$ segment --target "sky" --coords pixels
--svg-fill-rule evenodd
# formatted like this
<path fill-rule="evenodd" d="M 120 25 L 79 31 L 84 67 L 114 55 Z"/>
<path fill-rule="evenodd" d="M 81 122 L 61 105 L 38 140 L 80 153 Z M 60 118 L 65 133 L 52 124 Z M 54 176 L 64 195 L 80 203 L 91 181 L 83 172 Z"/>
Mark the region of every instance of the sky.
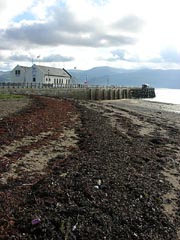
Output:
<path fill-rule="evenodd" d="M 63 68 L 84 70 L 100 66 L 106 66 L 129 69 L 149 68 L 152 69 L 180 69 L 180 13 L 179 15 L 180 4 L 180 0 L 50 0 L 0 0 L 0 71 L 12 70 L 17 64 L 30 67 L 33 63 L 43 65 Z"/>

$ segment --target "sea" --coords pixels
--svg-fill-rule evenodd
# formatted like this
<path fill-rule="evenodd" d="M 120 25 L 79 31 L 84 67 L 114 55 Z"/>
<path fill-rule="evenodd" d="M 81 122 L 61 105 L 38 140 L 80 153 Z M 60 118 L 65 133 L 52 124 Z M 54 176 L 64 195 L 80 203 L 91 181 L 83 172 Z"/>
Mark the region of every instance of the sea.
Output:
<path fill-rule="evenodd" d="M 155 91 L 156 97 L 152 99 L 148 99 L 151 101 L 156 102 L 166 103 L 175 104 L 180 104 L 180 89 L 176 89 L 160 88 L 156 88 Z"/>

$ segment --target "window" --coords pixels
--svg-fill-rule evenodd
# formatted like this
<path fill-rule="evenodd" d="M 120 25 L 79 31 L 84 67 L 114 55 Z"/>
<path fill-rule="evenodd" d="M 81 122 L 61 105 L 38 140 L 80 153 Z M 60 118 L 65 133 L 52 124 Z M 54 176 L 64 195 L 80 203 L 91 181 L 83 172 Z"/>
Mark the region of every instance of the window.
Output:
<path fill-rule="evenodd" d="M 15 75 L 18 76 L 20 75 L 20 70 L 15 70 Z"/>
<path fill-rule="evenodd" d="M 37 81 L 36 80 L 35 76 L 34 78 L 33 76 L 33 82 Z"/>
<path fill-rule="evenodd" d="M 70 80 L 68 78 L 66 81 L 68 85 L 70 84 Z"/>

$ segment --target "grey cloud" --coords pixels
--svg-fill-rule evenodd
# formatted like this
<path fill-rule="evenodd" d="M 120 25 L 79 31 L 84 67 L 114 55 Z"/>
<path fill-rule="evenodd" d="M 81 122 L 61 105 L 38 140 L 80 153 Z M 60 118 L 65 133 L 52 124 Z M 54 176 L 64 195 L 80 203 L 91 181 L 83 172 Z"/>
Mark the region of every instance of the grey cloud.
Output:
<path fill-rule="evenodd" d="M 30 62 L 32 61 L 32 57 L 30 57 L 27 55 L 15 53 L 16 54 L 9 55 L 11 56 L 5 57 L 4 55 L 0 55 L 0 60 L 4 61 L 13 62 L 11 61 L 23 62 L 27 62 L 31 61 Z"/>
<path fill-rule="evenodd" d="M 54 54 L 38 59 L 38 61 L 45 62 L 68 62 L 74 60 L 74 58 L 73 57 L 58 55 L 60 54 Z M 26 62 L 32 61 L 32 57 L 31 57 L 27 55 L 20 54 L 16 53 L 18 54 L 14 54 L 6 58 L 4 58 L 4 56 L 0 54 L 0 60 L 3 60 L 4 62 L 5 59 L 9 61 Z"/>
<path fill-rule="evenodd" d="M 134 15 L 131 15 L 127 16 L 121 19 L 113 24 L 112 27 L 116 28 L 121 29 L 128 32 L 139 32 L 142 28 L 144 24 L 144 21 L 138 17 Z"/>
<path fill-rule="evenodd" d="M 6 49 L 10 50 L 14 48 L 13 47 L 14 44 L 10 44 L 10 42 L 8 38 L 7 40 L 6 33 L 4 30 L 0 30 L 0 50 L 8 50 Z"/>
<path fill-rule="evenodd" d="M 167 47 L 161 50 L 160 55 L 156 57 L 147 59 L 148 60 L 143 60 L 144 62 L 155 63 L 161 63 L 165 62 L 172 63 L 180 63 L 180 54 L 175 47 L 169 46 L 171 47 Z M 131 62 L 139 62 L 140 60 L 138 56 L 134 56 L 130 54 L 130 53 L 123 49 L 116 49 L 112 51 L 111 50 L 112 57 L 111 57 L 108 59 L 105 60 L 112 61 L 116 61 L 121 60 Z"/>
<path fill-rule="evenodd" d="M 21 43 L 27 45 L 33 44 L 37 45 L 56 46 L 60 45 L 60 44 L 76 46 L 100 47 L 106 47 L 110 46 L 119 45 L 134 44 L 136 41 L 136 39 L 132 37 L 124 35 L 112 35 L 100 32 L 95 32 L 89 33 L 89 37 L 84 37 L 83 35 L 89 32 L 84 33 L 62 32 L 57 29 L 52 28 L 49 24 L 45 25 L 46 24 L 37 24 L 32 26 L 24 26 L 20 28 L 12 28 L 7 30 L 5 34 L 5 38 L 8 39 L 9 43 L 15 44 L 17 45 Z"/>
<path fill-rule="evenodd" d="M 5 59 L 4 55 L 0 54 L 0 61 L 4 61 Z"/>
<path fill-rule="evenodd" d="M 73 14 L 66 10 L 57 10 L 53 12 L 51 21 L 44 23 L 35 23 L 32 25 L 23 25 L 20 27 L 12 27 L 3 32 L 0 32 L 1 37 L 2 41 L 0 44 L 0 48 L 4 47 L 2 46 L 8 47 L 8 45 L 12 47 L 19 47 L 19 45 L 27 47 L 31 46 L 32 47 L 38 45 L 52 46 L 65 45 L 77 46 L 100 47 L 119 46 L 131 44 L 129 45 L 136 43 L 136 38 L 128 35 L 117 33 L 113 35 L 108 33 L 108 28 L 101 27 L 101 23 L 97 23 L 95 20 L 83 22 L 79 22 L 73 15 Z"/>
<path fill-rule="evenodd" d="M 61 8 L 54 10 L 53 14 L 52 12 L 53 17 L 53 21 L 50 24 L 56 29 L 62 32 L 81 33 L 85 33 L 92 32 L 96 30 L 98 25 L 97 22 L 90 21 L 92 22 L 86 21 L 82 22 L 77 20 L 73 14 L 69 11 L 66 9 L 59 9 Z"/>
<path fill-rule="evenodd" d="M 2 62 L 0 65 L 0 71 L 8 71 L 12 69 L 12 65 L 8 62 Z"/>
<path fill-rule="evenodd" d="M 9 58 L 9 60 L 21 62 L 22 61 L 23 62 L 27 62 L 32 61 L 32 58 L 26 55 L 22 55 L 16 54 L 18 55 L 11 55 Z"/>
<path fill-rule="evenodd" d="M 107 46 L 111 46 L 124 45 L 134 44 L 136 42 L 136 38 L 135 38 L 121 34 L 114 35 L 110 35 L 104 34 L 100 40 L 104 38 L 106 42 L 107 40 Z"/>
<path fill-rule="evenodd" d="M 69 57 L 56 54 L 57 55 L 52 55 L 45 57 L 40 60 L 43 62 L 68 62 L 74 60 L 74 58 L 73 57 Z"/>
<path fill-rule="evenodd" d="M 9 50 L 14 48 L 11 46 L 8 45 L 10 44 L 5 44 L 4 42 L 4 38 L 2 42 L 1 40 L 0 46 L 0 50 Z"/>
<path fill-rule="evenodd" d="M 47 36 L 51 35 L 52 39 L 53 38 L 52 33 L 53 35 L 53 32 L 49 26 L 44 24 L 36 24 L 32 25 L 25 25 L 18 28 L 16 27 L 11 28 L 6 30 L 5 35 L 6 39 L 10 39 L 10 41 L 18 43 L 19 42 L 27 43 L 38 44 L 48 45 L 50 43 L 49 39 L 51 38 Z M 48 29 L 49 27 L 49 31 Z"/>
<path fill-rule="evenodd" d="M 115 50 L 111 52 L 114 58 L 114 59 L 119 60 L 125 60 L 125 57 L 126 51 L 122 49 L 119 49 Z"/>
<path fill-rule="evenodd" d="M 139 61 L 139 58 L 136 56 L 132 56 L 134 55 L 129 54 L 129 52 L 124 49 L 116 49 L 112 51 L 111 50 L 112 57 L 106 60 L 113 62 L 113 61 L 117 61 L 121 60 L 122 61 L 135 62 Z"/>

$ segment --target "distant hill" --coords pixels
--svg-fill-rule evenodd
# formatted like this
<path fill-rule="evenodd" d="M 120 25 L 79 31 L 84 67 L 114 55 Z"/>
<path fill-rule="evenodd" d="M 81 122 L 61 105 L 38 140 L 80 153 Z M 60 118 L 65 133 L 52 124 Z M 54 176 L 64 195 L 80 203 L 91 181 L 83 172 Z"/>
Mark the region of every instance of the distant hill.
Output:
<path fill-rule="evenodd" d="M 7 72 L 0 71 L 0 82 L 6 82 L 10 81 L 10 71 L 5 71 Z"/>
<path fill-rule="evenodd" d="M 180 90 L 180 70 L 161 70 L 147 69 L 131 70 L 127 70 L 119 68 L 103 67 L 97 67 L 89 70 L 68 70 L 71 74 L 72 75 L 75 82 L 83 83 L 87 80 L 88 84 L 91 85 L 101 85 L 134 86 L 140 86 L 144 83 L 147 83 L 152 86 L 156 88 L 179 88 Z"/>
<path fill-rule="evenodd" d="M 93 84 L 97 85 L 99 84 L 95 81 L 102 82 L 102 85 L 106 84 L 105 79 L 106 79 L 110 76 L 114 75 L 115 74 L 120 74 L 126 72 L 127 70 L 119 68 L 114 68 L 105 66 L 103 67 L 95 67 L 91 69 L 87 70 L 68 70 L 71 74 L 75 80 L 81 83 L 85 82 L 87 80 L 89 84 Z"/>
<path fill-rule="evenodd" d="M 72 76 L 75 83 L 84 83 L 87 79 L 88 85 L 106 85 L 111 86 L 109 85 L 126 86 L 140 86 L 145 83 L 156 88 L 175 88 L 180 89 L 180 70 L 159 70 L 149 69 L 129 70 L 118 68 L 114 68 L 105 66 L 103 67 L 97 67 L 87 70 L 78 70 L 72 69 L 68 70 Z M 0 82 L 10 81 L 10 71 L 6 72 L 0 71 Z"/>

